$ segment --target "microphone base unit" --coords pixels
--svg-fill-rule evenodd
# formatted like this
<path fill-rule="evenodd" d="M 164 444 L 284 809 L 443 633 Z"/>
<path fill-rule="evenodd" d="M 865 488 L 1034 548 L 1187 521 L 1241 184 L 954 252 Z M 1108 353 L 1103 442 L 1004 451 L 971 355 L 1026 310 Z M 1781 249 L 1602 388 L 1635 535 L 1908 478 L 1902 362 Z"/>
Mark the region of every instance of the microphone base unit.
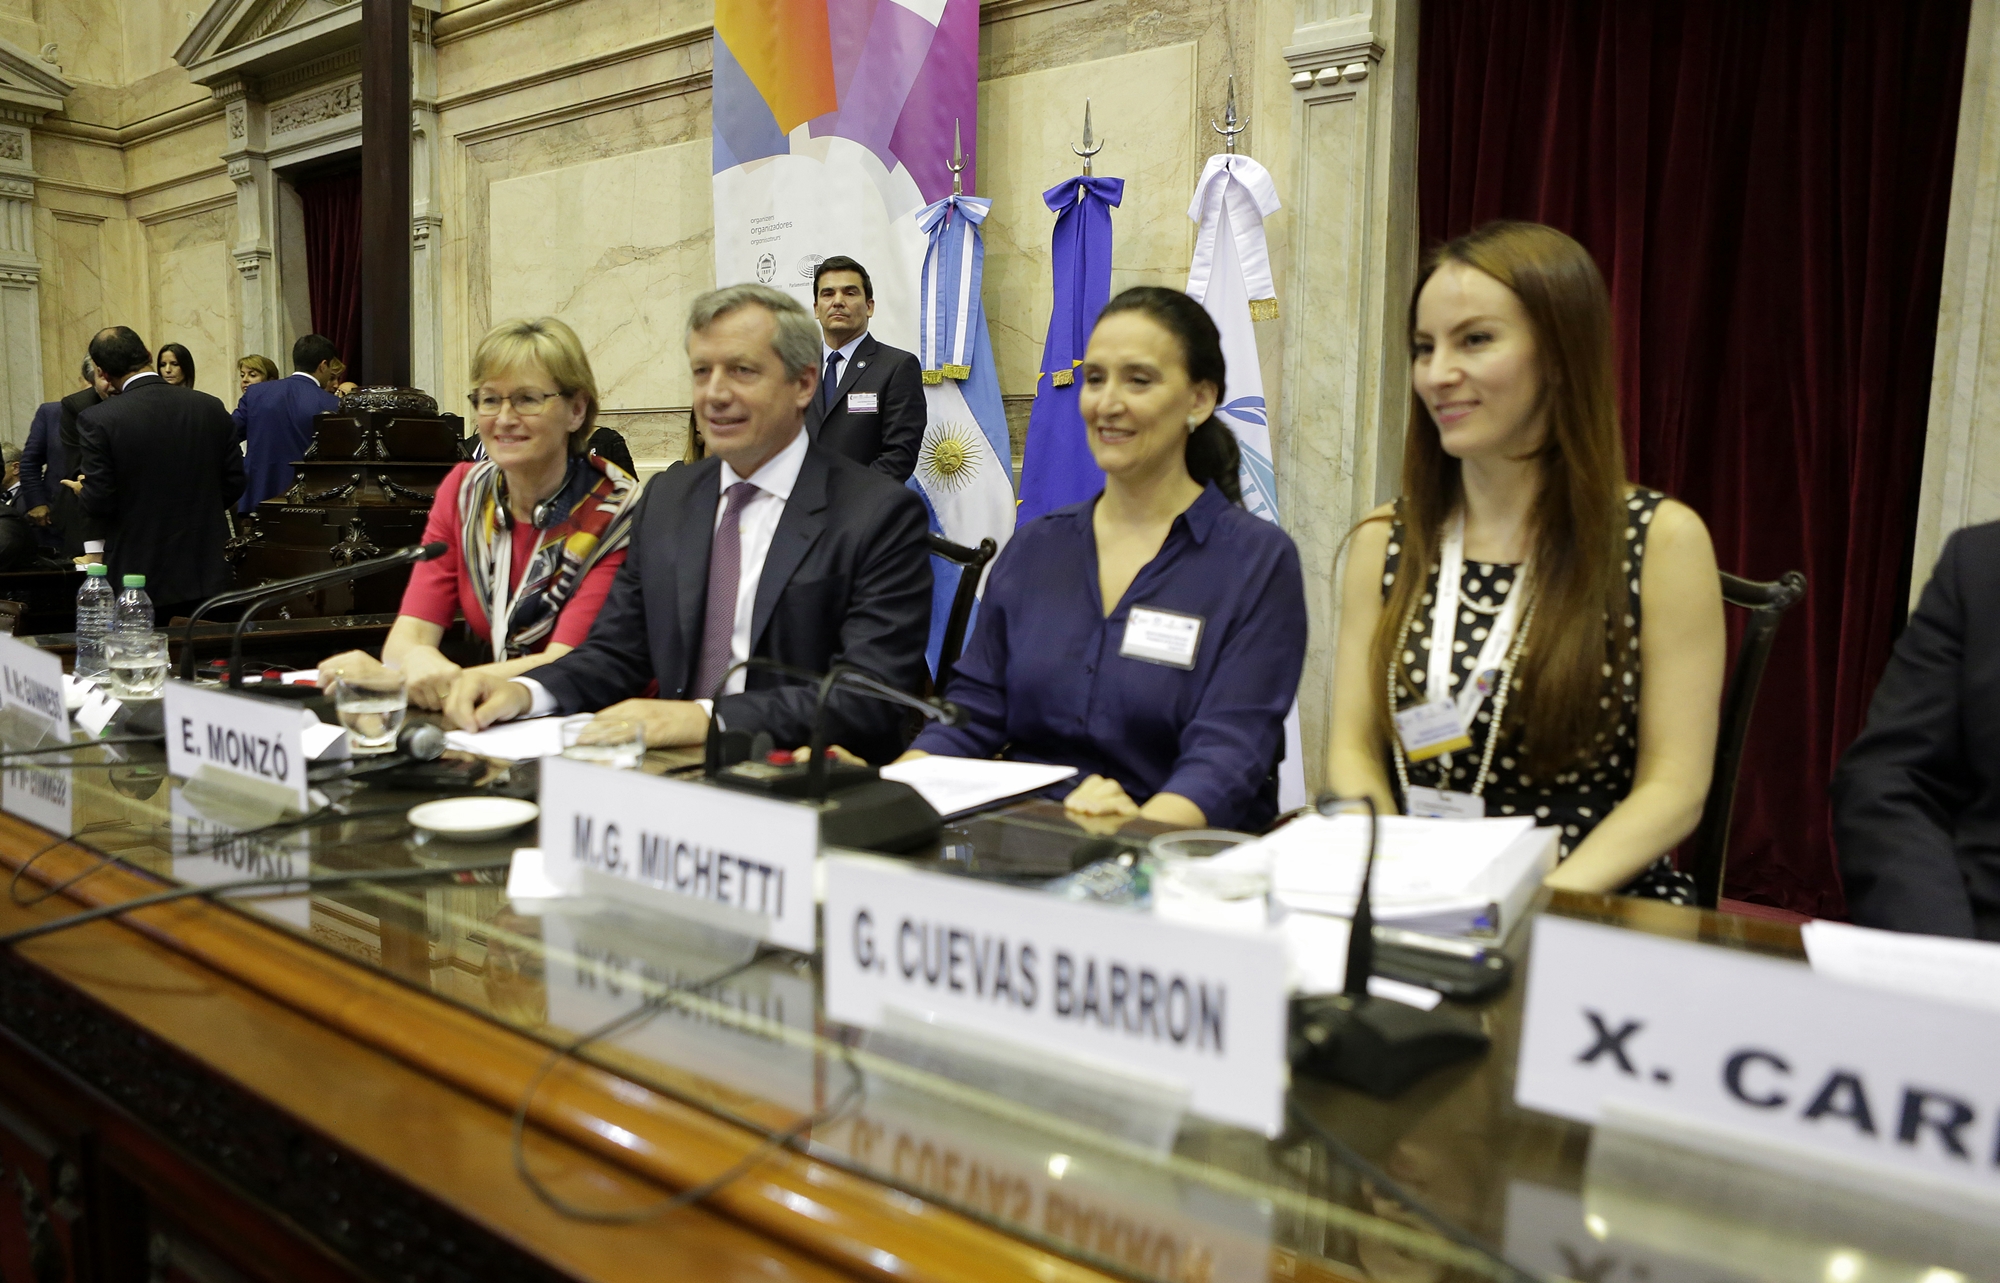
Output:
<path fill-rule="evenodd" d="M 1290 1058 L 1295 1071 L 1300 1075 L 1349 1087 L 1383 1099 L 1394 1098 L 1416 1082 L 1451 1065 L 1480 1056 L 1489 1048 L 1490 1038 L 1477 1027 L 1442 1009 L 1425 1010 L 1378 997 L 1338 994 L 1295 999 L 1291 1005 Z"/>
<path fill-rule="evenodd" d="M 725 767 L 708 779 L 719 786 L 776 798 L 801 801 L 820 807 L 820 832 L 822 844 L 892 854 L 905 854 L 922 850 L 936 841 L 942 825 L 940 816 L 916 790 L 900 782 L 881 779 L 875 768 L 843 763 L 829 763 L 826 774 L 828 786 L 824 802 L 808 798 L 807 765 L 749 761 Z"/>

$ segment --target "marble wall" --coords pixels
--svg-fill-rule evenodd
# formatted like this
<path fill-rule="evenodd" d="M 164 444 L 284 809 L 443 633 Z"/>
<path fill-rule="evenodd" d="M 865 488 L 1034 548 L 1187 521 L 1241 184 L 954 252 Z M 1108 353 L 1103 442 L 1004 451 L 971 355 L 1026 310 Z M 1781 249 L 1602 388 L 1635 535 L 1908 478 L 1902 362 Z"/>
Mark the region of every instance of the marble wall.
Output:
<path fill-rule="evenodd" d="M 151 306 L 143 337 L 155 353 L 166 342 L 179 342 L 188 348 L 197 368 L 197 387 L 221 398 L 225 404 L 233 407 L 237 394 L 234 366 L 238 354 L 240 283 L 230 252 L 234 215 L 233 204 L 148 224 L 145 229 Z"/>

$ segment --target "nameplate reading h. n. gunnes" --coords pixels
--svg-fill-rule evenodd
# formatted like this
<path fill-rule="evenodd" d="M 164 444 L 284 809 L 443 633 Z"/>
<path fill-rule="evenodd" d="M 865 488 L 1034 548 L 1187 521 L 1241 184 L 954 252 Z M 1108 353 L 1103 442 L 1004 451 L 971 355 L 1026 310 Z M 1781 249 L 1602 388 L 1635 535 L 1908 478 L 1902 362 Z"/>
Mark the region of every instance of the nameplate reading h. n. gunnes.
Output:
<path fill-rule="evenodd" d="M 540 842 L 548 877 L 566 893 L 629 898 L 635 905 L 694 915 L 723 926 L 754 933 L 785 948 L 811 953 L 816 943 L 814 868 L 819 846 L 818 812 L 803 803 L 770 799 L 714 786 L 552 757 L 541 761 Z"/>
<path fill-rule="evenodd" d="M 1275 1135 L 1281 1129 L 1286 1085 L 1286 960 L 1279 933 L 1224 931 L 1058 899 L 1045 893 L 937 874 L 867 857 L 829 856 L 826 862 L 824 986 L 829 1017 L 865 1027 L 879 1027 L 891 1009 L 1184 1086 L 1194 1112 Z"/>
<path fill-rule="evenodd" d="M 1833 1166 L 1864 1167 L 1938 1181 L 2000 1200 L 2000 1013 L 1854 986 L 1816 974 L 1803 964 L 1547 915 L 1535 921 L 1516 1095 L 1523 1106 L 1592 1123 L 1608 1103 L 1686 1117 L 1692 1125 L 1825 1155 Z"/>
<path fill-rule="evenodd" d="M 173 679 L 164 690 L 164 720 L 169 773 L 191 779 L 205 766 L 293 791 L 300 811 L 309 809 L 306 756 L 302 741 L 303 720 L 299 706 L 203 688 Z"/>
<path fill-rule="evenodd" d="M 0 751 L 29 749 L 67 742 L 72 738 L 65 702 L 61 661 L 57 656 L 9 636 L 0 636 Z M 0 783 L 0 809 L 57 834 L 70 834 L 73 826 L 72 772 L 66 754 L 52 754 L 40 757 L 19 759 L 7 765 Z"/>

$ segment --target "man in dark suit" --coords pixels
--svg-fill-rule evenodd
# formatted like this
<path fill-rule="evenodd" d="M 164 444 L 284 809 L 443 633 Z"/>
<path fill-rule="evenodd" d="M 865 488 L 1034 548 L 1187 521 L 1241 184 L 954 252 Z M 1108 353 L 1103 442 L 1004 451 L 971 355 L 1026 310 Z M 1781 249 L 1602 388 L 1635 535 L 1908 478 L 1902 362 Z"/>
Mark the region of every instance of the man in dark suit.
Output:
<path fill-rule="evenodd" d="M 1849 910 L 1855 923 L 1895 930 L 2000 941 L 2000 522 L 1965 528 L 1950 536 L 1875 692 L 1866 727 L 1843 758 L 1832 784 L 1836 839 Z"/>
<path fill-rule="evenodd" d="M 866 331 L 874 310 L 871 278 L 860 263 L 843 255 L 824 259 L 815 269 L 814 309 L 821 331 L 820 387 L 807 411 L 806 428 L 814 443 L 888 476 L 900 484 L 908 480 L 915 468 L 928 417 L 920 364 L 913 354 L 880 343 Z"/>
<path fill-rule="evenodd" d="M 151 367 L 151 356 L 138 334 L 119 325 L 100 332 L 90 344 L 90 356 L 115 393 L 79 416 L 78 430 L 84 479 L 79 498 L 84 514 L 105 533 L 105 555 L 114 585 L 127 575 L 143 574 L 160 621 L 185 613 L 226 586 L 228 575 L 222 552 L 226 537 L 225 510 L 243 492 L 244 472 L 229 413 L 211 394 L 165 383 Z"/>
<path fill-rule="evenodd" d="M 26 505 L 21 494 L 20 474 L 22 449 L 9 443 L 0 448 L 0 461 L 4 461 L 4 478 L 0 478 L 0 570 L 25 569 L 37 563 L 39 550 L 36 538 L 36 528 L 26 515 Z"/>
<path fill-rule="evenodd" d="M 809 441 L 802 417 L 816 390 L 817 333 L 808 312 L 789 296 L 762 285 L 738 285 L 704 294 L 693 304 L 687 341 L 696 405 L 711 457 L 655 475 L 642 496 L 628 555 L 585 643 L 512 682 L 474 669 L 463 674 L 444 704 L 448 719 L 469 730 L 530 713 L 600 710 L 640 721 L 653 747 L 702 743 L 713 693 L 715 714 L 733 731 L 766 732 L 784 748 L 809 742 L 816 689 L 761 670 L 728 670 L 753 655 L 821 673 L 838 661 L 857 665 L 906 690 L 917 690 L 924 676 L 931 588 L 924 505 L 909 489 Z M 891 760 L 904 746 L 899 709 L 841 692 L 828 701 L 830 738 L 877 763 Z M 655 682 L 659 698 L 638 698 Z"/>
<path fill-rule="evenodd" d="M 310 333 L 296 340 L 292 354 L 294 372 L 284 378 L 252 384 L 245 388 L 234 411 L 235 441 L 246 442 L 245 463 L 247 482 L 237 509 L 250 513 L 258 503 L 291 489 L 295 474 L 294 463 L 302 458 L 313 438 L 314 416 L 339 410 L 339 400 L 330 389 L 344 367 L 330 339 Z"/>
<path fill-rule="evenodd" d="M 58 481 L 70 475 L 62 442 L 62 428 L 65 415 L 63 401 L 44 403 L 35 414 L 22 452 L 21 471 L 21 508 L 36 529 L 38 543 L 51 550 L 62 547 L 62 533 L 56 522 L 54 507 L 58 495 L 65 493 Z M 95 399 L 95 369 L 86 357 L 81 366 L 79 392 L 90 391 Z"/>
<path fill-rule="evenodd" d="M 86 528 L 89 524 L 76 500 L 80 488 L 81 455 L 78 434 L 78 417 L 87 409 L 102 402 L 112 391 L 102 372 L 86 359 L 87 385 L 62 399 L 55 448 L 51 453 L 60 455 L 60 466 L 45 466 L 43 478 L 50 501 L 51 523 L 59 533 L 63 552 L 72 559 L 101 560 L 101 543 Z M 97 549 L 86 555 L 86 540 L 97 542 Z"/>

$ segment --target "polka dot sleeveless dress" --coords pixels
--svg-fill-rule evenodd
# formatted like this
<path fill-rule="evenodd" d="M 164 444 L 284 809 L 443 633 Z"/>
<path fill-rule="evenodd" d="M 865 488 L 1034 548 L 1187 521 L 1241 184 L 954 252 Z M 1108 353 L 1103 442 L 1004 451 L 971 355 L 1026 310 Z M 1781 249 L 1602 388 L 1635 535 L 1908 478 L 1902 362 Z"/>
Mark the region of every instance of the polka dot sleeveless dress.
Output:
<path fill-rule="evenodd" d="M 1628 497 L 1626 531 L 1630 642 L 1624 657 L 1607 675 L 1607 694 L 1619 711 L 1614 729 L 1599 734 L 1600 747 L 1586 766 L 1548 778 L 1533 778 L 1510 750 L 1518 745 L 1518 718 L 1528 715 L 1517 678 L 1483 794 L 1487 816 L 1533 815 L 1539 825 L 1559 828 L 1559 856 L 1565 859 L 1632 788 L 1637 757 L 1641 606 L 1639 586 L 1647 533 L 1663 494 L 1636 488 Z M 1458 616 L 1450 642 L 1454 649 L 1452 691 L 1471 678 L 1480 648 L 1517 581 L 1518 565 L 1465 561 Z M 1487 700 L 1475 719 L 1470 749 L 1406 766 L 1409 784 L 1471 793 L 1486 747 L 1496 700 Z M 1431 638 L 1431 611 L 1439 570 L 1433 563 L 1421 601 L 1403 637 L 1406 679 L 1400 674 L 1395 688 L 1399 708 L 1422 697 Z M 1675 870 L 1670 857 L 1662 857 L 1621 890 L 1625 894 L 1683 904 L 1696 902 L 1693 877 Z M 1400 514 L 1393 524 L 1385 558 L 1383 589 L 1385 599 L 1399 572 L 1404 529 Z"/>

